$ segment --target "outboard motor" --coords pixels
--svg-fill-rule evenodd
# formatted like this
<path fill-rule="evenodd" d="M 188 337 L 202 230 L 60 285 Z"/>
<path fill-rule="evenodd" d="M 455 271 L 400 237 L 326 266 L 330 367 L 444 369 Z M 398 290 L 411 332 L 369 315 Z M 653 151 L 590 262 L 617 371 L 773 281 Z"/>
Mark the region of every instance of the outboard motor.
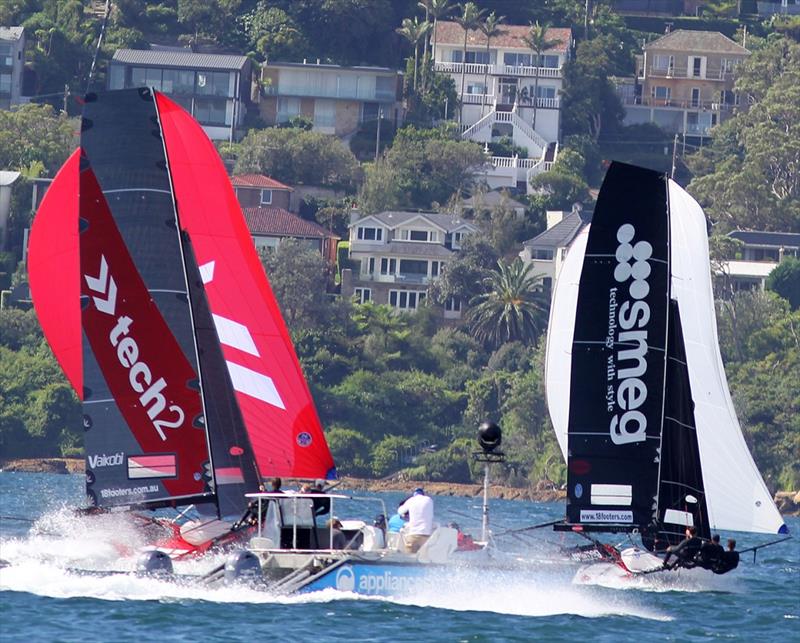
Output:
<path fill-rule="evenodd" d="M 247 550 L 239 550 L 230 554 L 226 561 L 224 569 L 224 577 L 225 583 L 246 582 L 257 580 L 261 578 L 262 574 L 261 564 L 259 558 L 254 554 Z"/>
<path fill-rule="evenodd" d="M 137 561 L 136 570 L 137 574 L 146 575 L 154 575 L 158 576 L 169 575 L 173 574 L 173 566 L 172 561 L 166 553 L 158 550 L 151 550 L 143 553 Z"/>

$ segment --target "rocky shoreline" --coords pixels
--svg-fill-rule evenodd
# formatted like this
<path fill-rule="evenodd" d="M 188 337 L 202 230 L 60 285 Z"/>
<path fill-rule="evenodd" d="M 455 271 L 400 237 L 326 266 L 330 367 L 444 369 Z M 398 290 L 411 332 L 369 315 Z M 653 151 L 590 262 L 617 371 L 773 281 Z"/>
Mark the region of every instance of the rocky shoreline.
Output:
<path fill-rule="evenodd" d="M 406 492 L 419 486 L 424 487 L 430 495 L 441 496 L 480 497 L 483 492 L 483 484 L 469 484 L 407 480 L 396 477 L 389 479 L 366 479 L 343 477 L 337 487 L 342 490 L 374 492 Z M 0 461 L 0 470 L 11 472 L 29 472 L 75 474 L 84 473 L 84 460 L 80 458 L 33 458 Z M 566 495 L 565 491 L 554 487 L 549 481 L 540 481 L 539 483 L 524 488 L 490 485 L 489 497 L 510 500 L 524 500 L 542 502 L 556 502 L 564 499 Z M 800 491 L 782 491 L 775 494 L 775 503 L 783 515 L 800 515 Z"/>

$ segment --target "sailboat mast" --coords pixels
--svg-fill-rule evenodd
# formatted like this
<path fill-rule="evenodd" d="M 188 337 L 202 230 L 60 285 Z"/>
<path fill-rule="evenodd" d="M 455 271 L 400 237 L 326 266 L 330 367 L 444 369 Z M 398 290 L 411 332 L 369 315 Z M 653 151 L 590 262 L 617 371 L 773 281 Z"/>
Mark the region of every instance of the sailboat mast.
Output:
<path fill-rule="evenodd" d="M 668 363 L 669 355 L 670 325 L 671 275 L 671 232 L 670 205 L 668 185 L 668 177 L 664 175 L 665 206 L 666 226 L 666 248 L 667 278 L 665 296 L 665 310 L 666 320 L 664 326 L 663 379 L 661 400 L 662 404 L 660 426 L 659 430 L 658 461 L 656 484 L 656 493 L 652 515 L 653 523 L 657 523 L 660 509 L 660 495 L 663 455 L 663 441 L 667 396 Z"/>
<path fill-rule="evenodd" d="M 166 167 L 167 180 L 170 186 L 170 196 L 172 204 L 176 229 L 179 241 L 179 248 L 182 259 L 181 263 L 191 323 L 192 340 L 197 368 L 198 387 L 203 413 L 203 426 L 210 464 L 207 471 L 211 488 L 216 492 L 217 485 L 213 463 L 213 456 L 207 423 L 208 414 L 206 404 L 202 374 L 200 350 L 198 346 L 195 320 L 192 302 L 192 295 L 186 266 L 187 259 L 183 236 L 181 232 L 180 218 L 168 152 L 158 104 L 154 88 L 150 87 L 150 91 L 156 116 Z M 221 518 L 218 500 L 215 503 L 218 516 Z"/>

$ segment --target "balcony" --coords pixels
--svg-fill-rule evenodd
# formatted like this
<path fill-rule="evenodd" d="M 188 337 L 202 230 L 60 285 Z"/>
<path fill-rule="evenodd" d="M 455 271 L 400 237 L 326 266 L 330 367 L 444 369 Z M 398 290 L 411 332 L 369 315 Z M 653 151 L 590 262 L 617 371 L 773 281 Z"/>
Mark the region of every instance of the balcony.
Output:
<path fill-rule="evenodd" d="M 733 81 L 735 76 L 734 70 L 726 70 L 719 67 L 708 67 L 704 76 L 700 75 L 693 75 L 688 67 L 682 66 L 676 66 L 665 69 L 659 69 L 652 67 L 646 70 L 644 75 L 640 74 L 640 78 L 648 77 L 653 78 L 679 79 L 725 81 Z"/>
<path fill-rule="evenodd" d="M 345 87 L 327 88 L 314 85 L 307 85 L 283 83 L 279 81 L 277 85 L 270 85 L 264 89 L 267 96 L 327 98 L 346 99 L 375 102 L 395 102 L 399 99 L 394 91 L 385 90 L 350 88 Z"/>
<path fill-rule="evenodd" d="M 499 65 L 491 64 L 464 63 L 437 61 L 435 64 L 435 70 L 446 73 L 457 74 L 461 74 L 464 69 L 466 74 L 483 76 L 487 75 L 496 76 L 507 76 L 536 77 L 538 72 L 538 78 L 561 78 L 561 68 L 522 66 Z"/>
<path fill-rule="evenodd" d="M 699 110 L 719 112 L 728 112 L 738 106 L 734 105 L 712 101 L 687 99 L 647 97 L 617 94 L 624 105 L 664 108 L 672 108 L 684 110 Z"/>
<path fill-rule="evenodd" d="M 429 284 L 433 278 L 425 275 L 414 273 L 383 274 L 377 273 L 365 273 L 361 272 L 354 278 L 358 281 L 367 281 L 381 283 L 395 283 L 402 284 L 425 285 Z"/>

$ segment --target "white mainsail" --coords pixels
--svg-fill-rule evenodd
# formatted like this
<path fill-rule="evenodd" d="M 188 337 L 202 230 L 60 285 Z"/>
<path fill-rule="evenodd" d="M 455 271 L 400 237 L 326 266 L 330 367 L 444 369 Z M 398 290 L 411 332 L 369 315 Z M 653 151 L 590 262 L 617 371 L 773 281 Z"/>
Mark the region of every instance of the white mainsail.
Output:
<path fill-rule="evenodd" d="M 565 460 L 567 460 L 567 438 L 569 414 L 572 349 L 579 285 L 590 226 L 585 226 L 569 247 L 559 273 L 556 277 L 548 327 L 545 367 L 545 386 L 547 403 L 558 442 Z"/>
<path fill-rule="evenodd" d="M 671 179 L 668 188 L 670 211 L 671 255 L 671 282 L 672 296 L 679 304 L 691 390 L 695 408 L 695 417 L 706 497 L 711 527 L 717 529 L 753 532 L 777 533 L 784 523 L 746 445 L 730 395 L 719 349 L 710 267 L 705 214 L 697 202 Z"/>

